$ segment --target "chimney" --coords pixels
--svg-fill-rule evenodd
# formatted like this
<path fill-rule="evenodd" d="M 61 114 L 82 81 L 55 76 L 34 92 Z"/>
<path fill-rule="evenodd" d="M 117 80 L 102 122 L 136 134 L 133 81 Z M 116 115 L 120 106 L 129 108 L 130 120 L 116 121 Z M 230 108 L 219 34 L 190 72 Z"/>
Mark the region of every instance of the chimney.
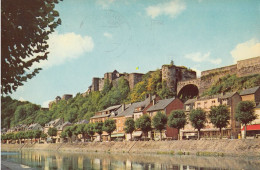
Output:
<path fill-rule="evenodd" d="M 149 101 L 152 102 L 152 96 L 153 95 L 149 94 Z"/>
<path fill-rule="evenodd" d="M 153 101 L 153 105 L 157 104 L 156 103 L 155 99 L 151 100 Z"/>
<path fill-rule="evenodd" d="M 122 111 L 126 110 L 125 109 L 125 103 L 123 103 L 122 106 Z"/>

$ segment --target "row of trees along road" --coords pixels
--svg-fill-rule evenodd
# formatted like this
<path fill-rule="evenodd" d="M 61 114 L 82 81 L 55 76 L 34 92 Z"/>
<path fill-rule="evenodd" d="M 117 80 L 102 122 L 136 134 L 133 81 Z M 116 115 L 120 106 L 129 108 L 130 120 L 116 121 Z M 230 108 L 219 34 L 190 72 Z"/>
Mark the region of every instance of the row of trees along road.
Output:
<path fill-rule="evenodd" d="M 219 128 L 220 132 L 220 138 L 222 138 L 222 133 L 221 129 L 226 127 L 229 123 L 230 117 L 230 111 L 227 105 L 220 105 L 219 106 L 215 106 L 211 107 L 210 111 L 208 116 L 211 123 L 217 128 Z M 254 111 L 255 103 L 251 101 L 240 101 L 236 107 L 235 116 L 236 121 L 240 122 L 246 129 L 246 125 L 253 121 L 257 118 L 257 116 Z M 202 109 L 198 108 L 198 109 L 191 110 L 189 117 L 189 119 L 192 125 L 195 129 L 198 129 L 198 139 L 200 139 L 200 130 L 205 127 L 206 119 L 206 112 Z M 244 139 L 246 136 L 246 130 L 245 128 Z"/>
<path fill-rule="evenodd" d="M 178 134 L 180 130 L 188 123 L 187 116 L 183 110 L 175 110 L 170 113 L 169 117 L 159 111 L 152 119 L 147 115 L 142 116 L 134 122 L 133 118 L 128 118 L 125 123 L 125 132 L 131 134 L 136 129 L 140 129 L 143 133 L 147 135 L 147 132 L 151 131 L 152 127 L 160 132 L 160 141 L 162 138 L 162 132 L 166 127 L 166 123 L 170 127 L 178 129 Z M 222 137 L 222 129 L 228 126 L 230 118 L 230 111 L 227 105 L 220 105 L 211 107 L 208 117 L 211 123 L 217 128 L 219 128 L 220 134 L 220 140 Z M 255 103 L 251 101 L 241 101 L 237 106 L 236 110 L 235 119 L 245 126 L 249 123 L 258 118 L 254 112 Z M 190 120 L 191 124 L 194 128 L 198 130 L 198 139 L 200 139 L 200 130 L 205 127 L 205 124 L 207 120 L 206 112 L 203 109 L 199 108 L 197 109 L 193 109 L 190 113 L 188 119 Z M 179 134 L 178 138 L 179 140 Z M 132 139 L 132 134 L 131 137 Z"/>
<path fill-rule="evenodd" d="M 152 119 L 147 115 L 143 115 L 138 119 L 135 122 L 133 118 L 127 118 L 125 122 L 124 127 L 125 132 L 130 134 L 132 140 L 132 133 L 137 129 L 141 130 L 147 138 L 147 133 L 154 128 L 160 132 L 160 141 L 162 138 L 162 132 L 166 127 L 167 124 L 170 127 L 178 129 L 178 133 L 187 123 L 187 116 L 183 110 L 175 110 L 170 113 L 169 117 L 159 111 Z M 116 124 L 114 119 L 108 119 L 103 122 L 99 122 L 86 124 L 82 124 L 70 126 L 66 127 L 64 131 L 61 134 L 61 138 L 65 138 L 68 137 L 72 143 L 72 136 L 75 135 L 82 134 L 84 141 L 87 134 L 91 137 L 91 142 L 93 139 L 93 135 L 96 133 L 100 135 L 100 142 L 101 140 L 103 131 L 107 132 L 109 136 L 109 140 L 111 140 L 111 134 L 116 128 Z M 220 105 L 211 107 L 208 117 L 211 123 L 220 130 L 220 139 L 222 136 L 221 129 L 226 127 L 229 123 L 230 117 L 230 113 L 229 108 L 225 105 Z M 257 118 L 256 114 L 254 112 L 255 103 L 251 101 L 243 101 L 238 104 L 236 110 L 235 119 L 245 126 L 249 123 Z M 189 119 L 193 127 L 198 130 L 198 139 L 200 139 L 200 130 L 205 127 L 206 120 L 207 118 L 206 113 L 202 108 L 192 109 L 189 115 Z M 33 131 L 19 132 L 15 134 L 13 133 L 2 135 L 2 140 L 18 140 L 25 139 L 42 138 L 46 138 L 46 134 L 38 130 L 39 131 Z M 57 128 L 49 128 L 48 135 L 52 137 L 57 135 Z"/>
<path fill-rule="evenodd" d="M 32 130 L 28 131 L 20 131 L 16 133 L 12 133 L 4 134 L 1 136 L 1 140 L 16 140 L 14 141 L 18 140 L 18 143 L 21 143 L 22 140 L 29 139 L 31 140 L 31 144 L 32 143 L 32 139 L 36 139 L 34 140 L 41 138 L 41 139 L 45 139 L 47 138 L 47 134 L 44 134 L 42 131 L 38 130 Z"/>

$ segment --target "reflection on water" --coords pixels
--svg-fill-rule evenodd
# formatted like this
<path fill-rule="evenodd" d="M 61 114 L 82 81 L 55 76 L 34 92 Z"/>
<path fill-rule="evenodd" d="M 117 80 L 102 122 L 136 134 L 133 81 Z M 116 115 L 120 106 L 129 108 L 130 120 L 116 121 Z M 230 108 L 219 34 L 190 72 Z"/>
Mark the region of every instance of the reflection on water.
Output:
<path fill-rule="evenodd" d="M 151 170 L 163 169 L 184 170 L 202 170 L 208 169 L 212 170 L 223 169 L 246 169 L 250 170 L 255 169 L 259 169 L 260 165 L 260 158 L 250 158 L 246 157 L 242 158 L 232 157 L 208 157 L 186 156 L 159 155 L 137 154 L 119 154 L 97 153 L 72 153 L 58 152 L 30 151 L 26 151 L 22 150 L 24 151 L 13 153 L 15 152 L 2 152 L 1 156 L 3 160 L 15 162 L 33 167 L 37 169 L 46 169 L 44 170 L 53 169 L 97 169 L 110 170 L 135 169 L 140 170 L 144 169 Z"/>

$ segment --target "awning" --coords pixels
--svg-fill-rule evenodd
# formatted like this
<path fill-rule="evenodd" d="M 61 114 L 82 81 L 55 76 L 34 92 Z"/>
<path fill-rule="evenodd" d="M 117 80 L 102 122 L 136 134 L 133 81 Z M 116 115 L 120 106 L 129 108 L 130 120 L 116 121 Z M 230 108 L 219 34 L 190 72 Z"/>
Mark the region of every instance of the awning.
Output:
<path fill-rule="evenodd" d="M 120 133 L 116 134 L 112 134 L 111 137 L 124 137 L 125 134 L 123 133 Z"/>
<path fill-rule="evenodd" d="M 254 130 L 260 130 L 260 124 L 255 124 L 257 125 L 247 125 L 246 131 L 247 129 L 247 131 Z M 244 125 L 243 128 L 242 127 L 241 131 L 244 131 L 245 127 Z"/>
<path fill-rule="evenodd" d="M 132 135 L 135 137 L 140 137 L 142 135 L 142 131 L 136 131 L 135 133 L 134 131 Z"/>

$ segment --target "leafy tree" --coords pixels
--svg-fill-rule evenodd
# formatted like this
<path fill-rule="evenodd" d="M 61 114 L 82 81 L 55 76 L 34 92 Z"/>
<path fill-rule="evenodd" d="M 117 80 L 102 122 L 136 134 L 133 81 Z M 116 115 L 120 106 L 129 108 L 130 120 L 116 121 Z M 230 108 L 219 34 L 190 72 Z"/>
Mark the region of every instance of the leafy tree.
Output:
<path fill-rule="evenodd" d="M 95 133 L 95 127 L 93 123 L 89 123 L 85 125 L 84 130 L 91 138 L 91 142 L 93 140 L 93 136 Z"/>
<path fill-rule="evenodd" d="M 167 98 L 171 98 L 175 96 L 175 92 L 174 94 L 167 85 L 166 81 L 164 79 L 162 82 L 162 85 L 157 87 L 157 94 L 163 99 Z"/>
<path fill-rule="evenodd" d="M 189 119 L 191 122 L 192 126 L 196 129 L 198 129 L 198 141 L 200 138 L 200 130 L 205 126 L 206 120 L 206 113 L 203 109 L 199 108 L 191 110 L 189 117 Z"/>
<path fill-rule="evenodd" d="M 7 140 L 11 140 L 11 142 L 14 138 L 14 133 L 8 133 L 6 136 Z"/>
<path fill-rule="evenodd" d="M 23 131 L 20 131 L 15 134 L 17 139 L 19 140 L 19 143 L 21 143 L 21 140 L 24 136 L 23 132 L 24 133 Z"/>
<path fill-rule="evenodd" d="M 41 139 L 45 140 L 47 138 L 47 134 L 43 133 L 41 133 L 41 137 L 40 135 Z"/>
<path fill-rule="evenodd" d="M 34 138 L 37 139 L 38 137 L 38 140 L 41 136 L 41 135 L 43 132 L 39 130 L 35 130 L 33 131 L 34 135 Z M 39 141 L 40 143 L 40 140 Z"/>
<path fill-rule="evenodd" d="M 222 133 L 221 129 L 227 127 L 228 123 L 229 125 L 230 116 L 230 112 L 228 107 L 226 106 L 228 105 L 220 105 L 218 106 L 212 106 L 210 109 L 209 117 L 212 124 L 216 127 L 220 129 L 220 140 L 222 137 Z"/>
<path fill-rule="evenodd" d="M 178 129 L 178 139 L 180 139 L 180 129 L 183 128 L 184 128 L 184 127 L 187 122 L 186 115 L 184 111 L 182 110 L 174 110 L 173 112 L 172 110 L 168 118 L 168 123 L 167 121 L 168 126 L 174 128 Z"/>
<path fill-rule="evenodd" d="M 62 131 L 60 137 L 64 140 L 67 136 L 67 135 L 65 131 Z"/>
<path fill-rule="evenodd" d="M 135 121 L 135 125 L 136 129 L 141 129 L 141 131 L 145 134 L 145 138 L 148 134 L 147 133 L 152 129 L 151 126 L 151 118 L 147 115 L 143 115 Z"/>
<path fill-rule="evenodd" d="M 162 112 L 157 112 L 157 113 L 152 119 L 152 124 L 154 128 L 160 132 L 160 140 L 162 140 L 162 129 L 163 131 L 166 127 L 167 122 L 167 118 L 166 114 L 160 113 Z"/>
<path fill-rule="evenodd" d="M 104 81 L 104 85 L 103 89 L 101 93 L 103 94 L 101 95 L 106 95 L 110 90 L 112 87 L 112 83 L 108 80 L 110 79 L 105 79 Z"/>
<path fill-rule="evenodd" d="M 34 137 L 34 131 L 30 130 L 31 131 L 26 131 L 26 135 L 27 139 L 30 139 L 32 144 L 32 140 Z"/>
<path fill-rule="evenodd" d="M 131 139 L 132 141 L 132 134 L 135 129 L 135 123 L 133 118 L 127 118 L 124 124 L 125 128 L 124 126 L 124 130 L 126 133 L 130 133 Z"/>
<path fill-rule="evenodd" d="M 242 101 L 240 102 L 239 102 L 236 108 L 236 110 L 235 119 L 241 123 L 241 124 L 245 126 L 245 130 L 244 137 L 242 138 L 246 138 L 246 125 L 253 121 L 257 118 L 257 114 L 256 116 L 254 109 L 255 107 L 255 103 L 252 101 Z"/>
<path fill-rule="evenodd" d="M 39 72 L 40 68 L 33 69 L 32 66 L 33 64 L 42 60 L 46 60 L 49 52 L 47 52 L 48 46 L 47 40 L 49 39 L 49 34 L 51 34 L 57 26 L 61 24 L 58 11 L 54 10 L 55 4 L 57 4 L 59 0 L 50 0 L 46 1 L 38 0 L 16 0 L 15 3 L 12 1 L 4 0 L 1 7 L 2 25 L 1 30 L 2 28 L 1 36 L 3 44 L 2 43 L 1 68 L 1 93 L 11 93 L 14 91 L 25 82 L 35 76 Z"/>
<path fill-rule="evenodd" d="M 72 143 L 72 137 L 73 133 L 71 129 L 73 127 L 69 126 L 67 127 L 65 127 L 64 131 L 66 135 L 66 136 L 70 138 L 70 142 Z"/>
<path fill-rule="evenodd" d="M 100 141 L 102 141 L 103 125 L 103 122 L 96 122 L 94 125 L 95 132 L 99 134 L 100 136 Z"/>
<path fill-rule="evenodd" d="M 55 128 L 49 128 L 47 134 L 48 132 L 48 135 L 52 137 L 52 141 L 53 140 L 53 136 L 57 136 L 57 129 Z"/>
<path fill-rule="evenodd" d="M 116 128 L 115 120 L 111 119 L 106 119 L 108 120 L 105 120 L 103 124 L 103 129 L 102 127 L 103 131 L 106 131 L 109 135 L 109 139 L 111 142 L 111 134 Z"/>
<path fill-rule="evenodd" d="M 76 130 L 78 134 L 81 134 L 84 142 L 85 142 L 86 131 L 84 129 L 86 124 L 80 124 L 77 126 L 77 130 Z"/>

